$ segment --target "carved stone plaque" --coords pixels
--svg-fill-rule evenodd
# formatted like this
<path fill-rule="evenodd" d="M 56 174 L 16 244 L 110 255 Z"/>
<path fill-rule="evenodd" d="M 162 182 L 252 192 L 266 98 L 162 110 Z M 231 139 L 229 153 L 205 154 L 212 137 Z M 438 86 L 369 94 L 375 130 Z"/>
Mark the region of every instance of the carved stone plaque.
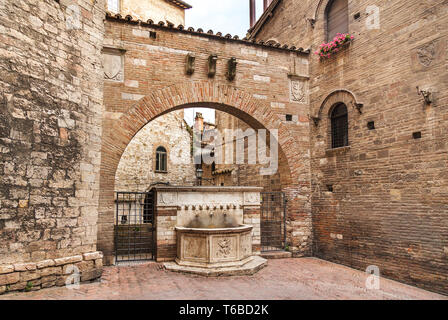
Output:
<path fill-rule="evenodd" d="M 290 101 L 294 103 L 307 104 L 308 102 L 308 84 L 307 80 L 295 79 L 291 79 L 290 82 Z"/>
<path fill-rule="evenodd" d="M 237 246 L 236 236 L 224 236 L 220 237 L 214 237 L 212 241 L 212 250 L 211 255 L 217 259 L 236 259 L 237 257 L 237 253 L 236 244 Z"/>
<path fill-rule="evenodd" d="M 159 195 L 159 204 L 164 205 L 166 205 L 170 204 L 172 205 L 176 204 L 176 194 L 174 193 L 165 193 L 161 192 Z"/>
<path fill-rule="evenodd" d="M 120 82 L 124 81 L 124 51 L 119 49 L 105 48 L 102 53 L 104 73 L 104 79 L 114 81 Z"/>
<path fill-rule="evenodd" d="M 245 204 L 259 204 L 260 202 L 260 194 L 258 193 L 246 193 L 244 194 Z"/>
<path fill-rule="evenodd" d="M 431 42 L 424 45 L 417 49 L 417 56 L 419 61 L 423 66 L 428 67 L 431 65 L 434 60 L 436 55 L 436 51 L 435 44 L 434 42 Z"/>

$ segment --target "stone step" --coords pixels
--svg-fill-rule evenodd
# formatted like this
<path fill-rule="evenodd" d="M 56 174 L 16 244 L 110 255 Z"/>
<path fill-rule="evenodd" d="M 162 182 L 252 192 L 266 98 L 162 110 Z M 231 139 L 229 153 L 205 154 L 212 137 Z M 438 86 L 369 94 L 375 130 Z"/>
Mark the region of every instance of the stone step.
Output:
<path fill-rule="evenodd" d="M 242 266 L 235 267 L 217 268 L 210 269 L 206 268 L 192 267 L 181 266 L 174 262 L 168 262 L 164 263 L 166 270 L 176 272 L 194 274 L 209 277 L 231 276 L 252 275 L 256 273 L 267 265 L 267 260 L 259 256 L 254 256 L 252 260 Z"/>
<path fill-rule="evenodd" d="M 287 251 L 273 251 L 269 252 L 263 252 L 259 255 L 262 257 L 266 259 L 283 259 L 290 258 L 292 257 L 292 253 Z"/>

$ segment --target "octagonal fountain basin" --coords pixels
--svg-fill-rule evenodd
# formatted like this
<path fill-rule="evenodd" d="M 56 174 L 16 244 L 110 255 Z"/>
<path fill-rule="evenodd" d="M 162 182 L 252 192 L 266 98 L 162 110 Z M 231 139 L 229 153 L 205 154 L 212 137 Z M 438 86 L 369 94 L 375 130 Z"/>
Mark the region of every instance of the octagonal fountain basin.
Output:
<path fill-rule="evenodd" d="M 180 266 L 206 268 L 214 268 L 237 267 L 244 265 L 253 260 L 252 253 L 252 226 L 246 225 L 240 225 L 232 227 L 218 226 L 212 226 L 204 228 L 176 227 L 177 235 L 177 254 L 176 263 Z"/>

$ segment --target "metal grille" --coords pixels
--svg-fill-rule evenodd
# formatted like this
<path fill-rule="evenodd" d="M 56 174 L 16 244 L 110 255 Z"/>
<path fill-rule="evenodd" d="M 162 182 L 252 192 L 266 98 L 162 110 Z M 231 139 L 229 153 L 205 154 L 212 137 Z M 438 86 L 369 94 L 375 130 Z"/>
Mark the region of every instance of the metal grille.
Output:
<path fill-rule="evenodd" d="M 341 147 L 348 146 L 348 120 L 347 109 L 344 104 L 338 104 L 334 109 L 331 114 L 331 122 L 332 144 L 332 148 L 337 148 Z"/>
<path fill-rule="evenodd" d="M 115 248 L 116 262 L 150 260 L 154 259 L 155 254 L 154 235 L 155 231 L 154 224 L 154 192 L 116 192 L 116 208 L 115 231 Z"/>
<path fill-rule="evenodd" d="M 280 192 L 261 192 L 262 199 L 261 206 L 261 249 L 263 252 L 272 251 L 278 251 L 285 250 L 286 246 L 286 199 L 284 193 Z"/>

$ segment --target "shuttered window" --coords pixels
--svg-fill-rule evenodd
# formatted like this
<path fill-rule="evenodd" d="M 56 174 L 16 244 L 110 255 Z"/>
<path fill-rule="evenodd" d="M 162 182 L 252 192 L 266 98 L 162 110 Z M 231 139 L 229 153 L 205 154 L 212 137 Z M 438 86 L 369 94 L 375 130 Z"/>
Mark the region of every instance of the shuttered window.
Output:
<path fill-rule="evenodd" d="M 348 116 L 346 104 L 340 103 L 335 105 L 331 113 L 331 128 L 332 148 L 338 148 L 348 146 Z"/>
<path fill-rule="evenodd" d="M 327 41 L 329 42 L 333 40 L 337 33 L 348 33 L 348 0 L 332 0 L 327 7 Z"/>

